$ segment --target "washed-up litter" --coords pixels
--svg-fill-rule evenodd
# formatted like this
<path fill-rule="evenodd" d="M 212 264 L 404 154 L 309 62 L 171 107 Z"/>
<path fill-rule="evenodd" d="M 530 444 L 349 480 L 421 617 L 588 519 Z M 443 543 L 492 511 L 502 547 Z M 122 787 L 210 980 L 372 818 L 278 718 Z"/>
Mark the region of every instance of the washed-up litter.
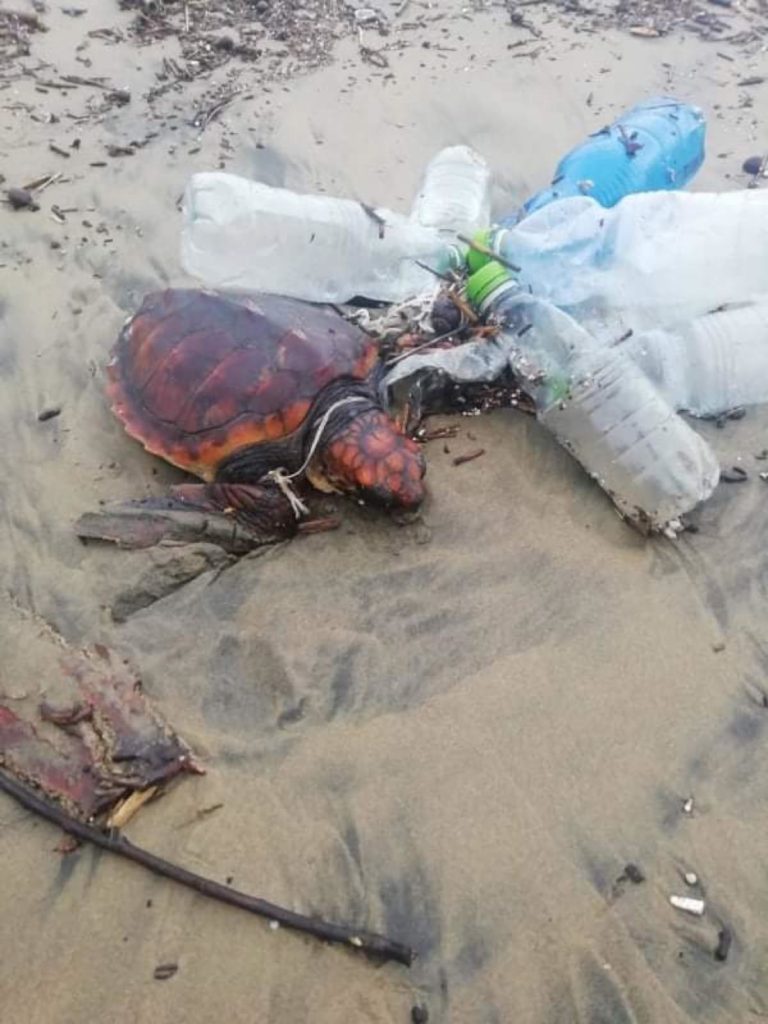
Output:
<path fill-rule="evenodd" d="M 410 217 L 354 200 L 317 195 L 301 195 L 229 174 L 217 172 L 195 174 L 190 180 L 184 194 L 181 261 L 186 271 L 217 290 L 241 292 L 271 292 L 315 302 L 346 302 L 358 296 L 390 302 L 406 301 L 434 284 L 433 271 L 443 273 L 462 264 L 464 249 L 457 241 L 458 234 L 472 234 L 488 223 L 490 173 L 486 162 L 468 147 L 458 146 L 440 151 L 428 166 Z"/>
<path fill-rule="evenodd" d="M 704 899 L 683 896 L 671 895 L 669 901 L 673 907 L 680 910 L 695 916 L 703 916 L 706 907 Z"/>
<path fill-rule="evenodd" d="M 765 303 L 768 292 L 768 271 L 762 258 L 762 245 L 768 225 L 768 192 L 743 189 L 724 193 L 650 192 L 629 195 L 608 211 L 590 197 L 568 198 L 544 207 L 514 227 L 495 229 L 482 235 L 489 248 L 521 268 L 518 277 L 521 286 L 565 309 L 606 343 L 616 342 L 625 332 L 671 328 L 720 309 L 753 303 Z M 736 325 L 723 337 L 723 344 L 733 340 L 739 332 Z M 474 269 L 482 259 L 473 253 L 471 260 Z"/>
<path fill-rule="evenodd" d="M 201 174 L 191 177 L 184 199 L 182 265 L 207 285 L 238 294 L 260 288 L 315 302 L 347 303 L 364 299 L 398 303 L 384 312 L 350 314 L 380 343 L 383 370 L 378 383 L 381 401 L 404 400 L 408 425 L 431 377 L 462 386 L 494 383 L 510 372 L 544 424 L 610 495 L 622 515 L 646 532 L 679 530 L 683 515 L 710 496 L 722 476 L 713 451 L 676 412 L 710 417 L 768 399 L 768 349 L 759 343 L 768 325 L 768 280 L 760 254 L 768 220 L 768 193 L 692 194 L 678 191 L 693 178 L 704 158 L 705 121 L 699 108 L 664 97 L 638 104 L 563 158 L 551 186 L 488 229 L 489 172 L 482 158 L 465 147 L 448 147 L 431 160 L 409 217 L 352 200 L 299 195 L 229 175 Z"/>
<path fill-rule="evenodd" d="M 147 301 L 178 305 L 163 332 L 169 344 L 200 328 L 182 308 L 208 309 L 212 332 L 229 344 L 224 315 L 250 319 L 254 354 L 266 353 L 268 388 L 239 427 L 212 427 L 216 456 L 189 410 L 184 424 L 168 414 L 174 400 L 162 374 L 155 374 L 143 409 L 158 409 L 159 419 L 136 408 L 129 341 L 153 323 L 146 308 L 125 328 L 110 387 L 116 413 L 147 448 L 208 481 L 207 490 L 189 488 L 168 506 L 204 509 L 233 516 L 250 530 L 290 531 L 290 516 L 307 514 L 300 478 L 322 489 L 347 490 L 391 504 L 417 508 L 423 493 L 415 454 L 390 426 L 384 407 L 399 398 L 407 431 L 419 427 L 428 396 L 446 387 L 494 386 L 510 375 L 528 407 L 605 490 L 623 516 L 646 532 L 682 529 L 684 514 L 709 497 L 718 483 L 747 479 L 744 469 L 721 470 L 709 445 L 677 413 L 719 418 L 768 399 L 768 276 L 761 253 L 768 226 L 768 193 L 746 191 L 718 194 L 680 192 L 703 162 L 706 125 L 700 109 L 663 97 L 638 104 L 562 159 L 552 185 L 489 229 L 490 173 L 484 159 L 466 146 L 447 147 L 430 160 L 409 216 L 350 199 L 303 195 L 219 172 L 193 175 L 184 196 L 181 259 L 186 270 L 233 299 L 171 292 Z M 309 365 L 317 355 L 308 353 L 320 328 L 299 301 L 334 304 L 338 311 L 335 376 L 343 377 L 339 346 L 355 324 L 369 337 L 370 351 L 359 387 L 339 387 L 345 421 L 365 412 L 350 403 L 374 401 L 387 442 L 376 459 L 363 458 L 361 430 L 351 429 L 346 445 L 332 443 L 339 424 L 320 421 Z M 307 383 L 287 386 L 269 352 L 275 341 L 269 314 L 257 323 L 252 306 L 254 292 L 284 294 L 281 327 L 290 332 L 292 357 Z M 202 362 L 192 348 L 180 362 L 187 386 L 194 385 Z M 239 399 L 241 383 L 232 379 L 216 398 L 223 407 Z M 340 302 L 368 306 L 357 311 L 337 309 Z M 363 460 L 353 473 L 343 458 Z M 218 358 L 211 339 L 206 359 Z"/>
<path fill-rule="evenodd" d="M 697 107 L 663 97 L 648 100 L 623 113 L 617 121 L 599 130 L 565 156 L 557 166 L 551 185 L 528 199 L 517 215 L 502 220 L 502 225 L 508 226 L 550 203 L 563 198 L 588 195 L 605 207 L 612 207 L 628 194 L 682 188 L 693 178 L 704 160 L 706 126 L 703 112 Z"/>

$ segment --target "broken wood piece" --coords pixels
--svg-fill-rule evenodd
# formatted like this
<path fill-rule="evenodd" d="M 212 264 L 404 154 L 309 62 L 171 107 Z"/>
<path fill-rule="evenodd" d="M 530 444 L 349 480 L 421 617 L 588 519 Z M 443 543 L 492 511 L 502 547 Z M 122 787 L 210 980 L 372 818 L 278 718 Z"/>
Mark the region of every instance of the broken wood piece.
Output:
<path fill-rule="evenodd" d="M 158 791 L 158 786 L 152 786 L 143 790 L 135 790 L 113 809 L 106 822 L 106 828 L 122 829 L 131 820 L 144 804 L 150 801 Z"/>
<path fill-rule="evenodd" d="M 0 770 L 0 789 L 15 800 L 27 810 L 40 816 L 80 841 L 87 842 L 139 864 L 154 873 L 170 879 L 203 895 L 280 924 L 285 927 L 313 936 L 321 940 L 354 948 L 376 960 L 394 961 L 410 967 L 415 957 L 415 951 L 404 944 L 381 935 L 303 915 L 234 889 L 213 880 L 192 872 L 132 843 L 120 834 L 105 832 L 81 821 L 40 797 L 30 789 Z"/>

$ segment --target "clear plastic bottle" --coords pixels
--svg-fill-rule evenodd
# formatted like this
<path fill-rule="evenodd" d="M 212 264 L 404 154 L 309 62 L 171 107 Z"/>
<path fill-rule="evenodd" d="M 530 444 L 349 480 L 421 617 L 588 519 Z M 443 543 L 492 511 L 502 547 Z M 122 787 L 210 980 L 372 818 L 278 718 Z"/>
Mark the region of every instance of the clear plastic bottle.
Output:
<path fill-rule="evenodd" d="M 468 146 L 446 147 L 435 155 L 426 168 L 411 214 L 411 220 L 454 241 L 460 235 L 471 236 L 490 224 L 490 170 L 484 158 Z"/>
<path fill-rule="evenodd" d="M 345 302 L 357 296 L 386 301 L 402 301 L 433 286 L 435 278 L 416 261 L 441 272 L 460 262 L 463 254 L 433 230 L 390 210 L 369 208 L 356 201 L 316 195 L 302 195 L 221 172 L 198 173 L 191 178 L 184 193 L 181 259 L 184 269 L 210 287 L 225 291 L 264 291 L 316 302 Z"/>
<path fill-rule="evenodd" d="M 680 418 L 641 369 L 620 347 L 601 346 L 572 318 L 549 303 L 525 293 L 499 264 L 490 263 L 470 277 L 467 295 L 485 316 L 491 315 L 502 324 L 503 335 L 513 337 L 510 366 L 537 405 L 537 417 L 600 484 L 623 514 L 629 519 L 660 530 L 709 496 L 719 480 L 719 465 L 709 446 Z"/>
<path fill-rule="evenodd" d="M 717 415 L 737 407 L 768 402 L 768 296 L 763 302 L 721 310 L 674 327 L 635 334 L 625 341 L 625 349 L 675 408 L 699 416 Z"/>
<path fill-rule="evenodd" d="M 596 334 L 615 338 L 628 329 L 642 330 L 690 320 L 723 305 L 755 302 L 768 295 L 768 261 L 765 256 L 768 233 L 768 191 L 746 190 L 719 193 L 655 192 L 630 195 L 609 211 L 587 197 L 561 200 L 538 211 L 513 228 L 497 230 L 482 238 L 496 253 L 519 268 L 520 285 L 566 310 Z M 475 270 L 485 258 L 474 251 L 469 254 L 470 265 Z"/>
<path fill-rule="evenodd" d="M 665 96 L 644 101 L 624 113 L 612 124 L 593 134 L 563 157 L 556 169 L 552 184 L 530 198 L 519 213 L 504 219 L 502 223 L 507 226 L 558 199 L 586 195 L 605 207 L 611 207 L 628 194 L 651 191 L 681 189 L 693 178 L 704 160 L 706 125 L 701 109 Z"/>

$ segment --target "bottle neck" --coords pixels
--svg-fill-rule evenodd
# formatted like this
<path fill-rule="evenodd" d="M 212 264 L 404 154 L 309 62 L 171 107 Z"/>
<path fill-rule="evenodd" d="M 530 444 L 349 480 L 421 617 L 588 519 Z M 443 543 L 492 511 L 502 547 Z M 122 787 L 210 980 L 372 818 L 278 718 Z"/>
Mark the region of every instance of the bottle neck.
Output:
<path fill-rule="evenodd" d="M 479 305 L 479 311 L 483 317 L 496 309 L 501 299 L 520 293 L 521 291 L 520 285 L 514 280 L 509 280 L 500 283 L 487 295 L 482 299 Z"/>

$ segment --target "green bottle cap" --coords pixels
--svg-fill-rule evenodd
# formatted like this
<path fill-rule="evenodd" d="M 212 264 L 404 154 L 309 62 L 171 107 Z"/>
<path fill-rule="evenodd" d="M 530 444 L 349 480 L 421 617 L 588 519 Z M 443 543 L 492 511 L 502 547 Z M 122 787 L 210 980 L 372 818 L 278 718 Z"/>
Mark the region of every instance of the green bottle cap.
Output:
<path fill-rule="evenodd" d="M 474 273 L 491 261 L 492 257 L 481 252 L 476 249 L 470 248 L 467 254 L 466 261 L 470 274 Z M 476 233 L 473 237 L 474 242 L 488 249 L 491 247 L 492 239 L 492 234 L 490 230 L 483 230 Z"/>
<path fill-rule="evenodd" d="M 490 261 L 470 275 L 467 281 L 466 292 L 469 300 L 475 307 L 479 307 L 486 298 L 500 285 L 514 279 L 509 271 L 496 261 Z"/>

